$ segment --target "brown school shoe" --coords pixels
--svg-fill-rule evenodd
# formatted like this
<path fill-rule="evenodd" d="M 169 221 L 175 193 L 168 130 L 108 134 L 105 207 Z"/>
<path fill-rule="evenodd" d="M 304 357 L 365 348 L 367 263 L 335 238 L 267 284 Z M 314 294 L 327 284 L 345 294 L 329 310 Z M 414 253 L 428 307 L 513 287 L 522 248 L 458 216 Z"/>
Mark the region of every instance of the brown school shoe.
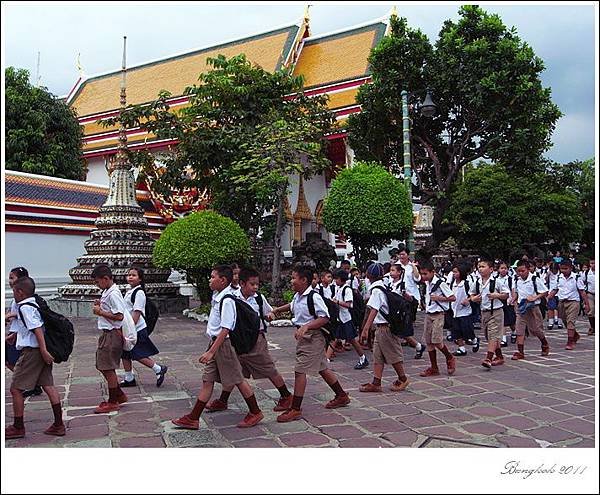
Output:
<path fill-rule="evenodd" d="M 435 369 L 431 367 L 430 367 L 423 371 L 419 374 L 421 377 L 425 377 L 436 376 L 440 375 L 439 370 L 440 369 Z"/>
<path fill-rule="evenodd" d="M 47 435 L 60 436 L 65 436 L 66 432 L 66 428 L 65 428 L 64 424 L 57 426 L 53 424 L 47 428 L 43 433 Z"/>
<path fill-rule="evenodd" d="M 455 357 L 451 357 L 453 358 L 447 360 L 447 367 L 448 375 L 450 376 L 454 374 L 456 370 L 456 359 Z"/>
<path fill-rule="evenodd" d="M 595 335 L 595 329 L 591 328 L 589 328 L 587 334 L 589 335 L 587 336 L 591 336 Z"/>
<path fill-rule="evenodd" d="M 504 364 L 505 362 L 503 357 L 501 357 L 495 356 L 492 360 L 491 365 L 494 366 L 499 366 Z"/>
<path fill-rule="evenodd" d="M 579 341 L 581 337 L 579 333 L 576 331 L 575 331 L 573 339 L 573 344 L 575 344 Z"/>
<path fill-rule="evenodd" d="M 256 415 L 249 412 L 241 422 L 237 424 L 237 428 L 247 428 L 252 427 L 258 424 L 264 417 L 263 413 L 259 411 Z"/>
<path fill-rule="evenodd" d="M 25 428 L 17 428 L 12 425 L 11 425 L 5 428 L 5 439 L 7 440 L 12 439 L 16 439 L 25 437 Z"/>
<path fill-rule="evenodd" d="M 406 379 L 403 383 L 399 380 L 397 380 L 391 385 L 390 390 L 393 392 L 398 392 L 402 391 L 406 389 L 409 383 L 409 379 Z"/>
<path fill-rule="evenodd" d="M 99 405 L 94 411 L 95 414 L 100 414 L 112 412 L 117 411 L 119 411 L 120 407 L 119 403 L 113 403 L 105 401 L 104 401 L 99 404 Z"/>
<path fill-rule="evenodd" d="M 376 385 L 372 383 L 365 383 L 367 384 L 362 384 L 359 388 L 360 393 L 361 392 L 382 392 L 382 388 L 380 385 Z"/>
<path fill-rule="evenodd" d="M 522 353 L 518 351 L 516 351 L 511 358 L 511 360 L 520 360 L 525 359 L 525 355 Z"/>
<path fill-rule="evenodd" d="M 223 401 L 220 399 L 215 399 L 209 403 L 205 406 L 205 410 L 208 412 L 212 412 L 223 411 L 228 409 L 228 403 Z"/>
<path fill-rule="evenodd" d="M 277 417 L 277 422 L 284 423 L 293 421 L 298 420 L 302 418 L 302 410 L 290 409 L 288 410 Z"/>
<path fill-rule="evenodd" d="M 569 339 L 565 347 L 565 350 L 573 350 L 575 347 L 575 342 L 570 339 Z"/>
<path fill-rule="evenodd" d="M 541 356 L 548 356 L 550 353 L 550 349 L 549 345 L 546 345 L 541 347 Z"/>
<path fill-rule="evenodd" d="M 272 410 L 276 412 L 281 412 L 286 411 L 291 408 L 293 398 L 292 394 L 287 397 L 281 397 L 278 402 L 276 406 Z"/>
<path fill-rule="evenodd" d="M 492 365 L 492 361 L 486 358 L 486 359 L 483 360 L 481 364 L 482 366 L 488 369 L 491 369 Z"/>
<path fill-rule="evenodd" d="M 346 406 L 350 403 L 350 398 L 349 396 L 346 392 L 345 394 L 337 396 L 333 399 L 328 402 L 325 406 L 328 409 L 333 409 Z"/>
<path fill-rule="evenodd" d="M 122 404 L 128 402 L 128 398 L 126 394 L 124 393 L 123 393 L 117 397 L 117 400 L 119 404 Z"/>
<path fill-rule="evenodd" d="M 189 415 L 185 415 L 178 419 L 171 420 L 173 424 L 181 428 L 193 430 L 199 430 L 199 420 L 194 420 L 189 417 Z"/>

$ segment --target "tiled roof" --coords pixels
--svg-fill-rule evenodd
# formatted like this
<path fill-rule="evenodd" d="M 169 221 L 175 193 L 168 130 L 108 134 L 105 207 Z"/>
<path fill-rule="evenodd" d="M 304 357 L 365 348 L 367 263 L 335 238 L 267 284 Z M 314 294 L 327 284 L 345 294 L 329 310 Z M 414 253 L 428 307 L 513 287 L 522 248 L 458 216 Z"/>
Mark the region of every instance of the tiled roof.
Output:
<path fill-rule="evenodd" d="M 129 104 L 139 104 L 155 100 L 160 90 L 166 90 L 175 95 L 181 95 L 186 87 L 196 84 L 199 74 L 209 69 L 206 62 L 208 57 L 214 57 L 220 54 L 230 57 L 244 53 L 250 61 L 259 65 L 270 72 L 280 67 L 294 47 L 300 27 L 296 24 L 262 34 L 198 50 L 131 68 L 127 70 L 127 98 Z M 121 75 L 120 70 L 111 73 L 91 78 L 84 82 L 70 100 L 70 104 L 76 109 L 79 116 L 83 116 L 119 108 L 119 94 Z"/>
<path fill-rule="evenodd" d="M 294 75 L 304 75 L 305 87 L 309 88 L 361 77 L 369 74 L 368 59 L 371 50 L 379 41 L 383 37 L 388 25 L 382 21 L 362 27 L 330 35 L 306 39 L 301 49 L 300 55 L 294 69 Z"/>

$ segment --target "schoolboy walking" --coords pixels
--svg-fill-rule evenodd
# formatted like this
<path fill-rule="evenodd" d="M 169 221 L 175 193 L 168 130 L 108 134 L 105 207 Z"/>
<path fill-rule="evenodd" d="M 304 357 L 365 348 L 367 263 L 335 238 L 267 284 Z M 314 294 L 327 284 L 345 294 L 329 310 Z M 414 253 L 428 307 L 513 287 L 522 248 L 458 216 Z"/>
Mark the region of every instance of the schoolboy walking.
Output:
<path fill-rule="evenodd" d="M 291 408 L 277 417 L 277 422 L 288 422 L 300 419 L 302 415 L 301 406 L 306 388 L 308 373 L 318 373 L 335 393 L 335 397 L 326 404 L 326 408 L 331 409 L 345 406 L 350 403 L 350 397 L 343 389 L 338 380 L 337 376 L 327 367 L 326 352 L 326 339 L 321 328 L 329 322 L 329 312 L 322 297 L 312 288 L 310 283 L 313 272 L 311 267 L 300 265 L 292 270 L 291 287 L 296 292 L 291 303 L 272 309 L 271 318 L 279 313 L 292 310 L 293 315 L 292 322 L 297 328 L 295 334 L 296 342 L 296 356 L 294 393 Z"/>
<path fill-rule="evenodd" d="M 469 288 L 467 279 L 469 267 L 465 264 L 455 263 L 452 269 L 453 282 L 450 286 L 456 299 L 451 304 L 452 318 L 452 337 L 458 348 L 453 353 L 454 356 L 464 356 L 468 354 L 465 347 L 465 341 L 472 341 L 476 338 L 474 332 L 472 320 L 472 310 L 469 298 Z"/>
<path fill-rule="evenodd" d="M 375 335 L 373 347 L 374 373 L 373 382 L 362 384 L 359 389 L 362 392 L 382 392 L 381 386 L 384 367 L 387 364 L 392 366 L 396 372 L 398 377 L 391 386 L 390 390 L 396 392 L 406 389 L 409 383 L 403 367 L 403 353 L 400 337 L 392 333 L 388 322 L 381 312 L 388 313 L 389 307 L 385 291 L 385 284 L 383 280 L 384 268 L 378 263 L 374 263 L 367 270 L 367 276 L 371 282 L 370 289 L 370 295 L 367 305 L 367 316 L 361 332 L 363 339 L 367 338 L 369 330 L 375 323 Z"/>
<path fill-rule="evenodd" d="M 487 353 L 486 358 L 482 361 L 481 365 L 489 370 L 492 366 L 504 365 L 504 360 L 501 348 L 501 343 L 504 324 L 503 306 L 502 301 L 508 299 L 509 295 L 509 291 L 508 287 L 502 284 L 497 284 L 496 279 L 492 277 L 493 266 L 493 262 L 489 260 L 481 260 L 478 264 L 478 270 L 481 277 L 470 289 L 470 297 L 473 302 L 480 303 L 481 307 L 481 327 L 485 334 L 488 342 Z"/>
<path fill-rule="evenodd" d="M 272 308 L 264 296 L 258 292 L 259 284 L 259 273 L 253 268 L 242 268 L 239 274 L 240 287 L 235 295 L 251 306 L 261 319 L 261 327 L 256 344 L 249 353 L 238 355 L 244 378 L 269 379 L 280 393 L 280 398 L 273 411 L 285 411 L 291 407 L 292 396 L 287 387 L 283 378 L 276 368 L 269 351 L 266 336 L 268 315 L 272 312 Z M 222 411 L 228 409 L 228 400 L 234 385 L 223 386 L 220 397 L 210 402 L 206 407 L 207 412 Z"/>
<path fill-rule="evenodd" d="M 456 370 L 456 359 L 449 351 L 443 340 L 444 315 L 449 308 L 449 303 L 453 302 L 456 298 L 445 281 L 435 274 L 434 266 L 431 261 L 427 260 L 421 263 L 419 268 L 421 279 L 426 283 L 426 295 L 425 300 L 426 314 L 424 326 L 423 338 L 425 341 L 430 360 L 430 367 L 419 374 L 423 377 L 436 376 L 440 374 L 437 362 L 437 349 L 445 356 L 447 365 L 448 375 L 453 375 Z"/>
<path fill-rule="evenodd" d="M 558 312 L 558 297 L 547 298 L 547 325 L 548 330 L 552 330 L 556 325 L 558 329 L 563 329 L 563 324 L 559 321 Z M 547 277 L 545 280 L 547 288 L 555 287 L 557 283 L 557 279 L 560 274 L 559 263 L 552 262 L 547 273 Z"/>
<path fill-rule="evenodd" d="M 589 261 L 589 266 L 588 270 L 584 271 L 581 278 L 584 290 L 583 295 L 585 313 L 588 317 L 590 327 L 588 330 L 588 335 L 595 335 L 595 261 L 593 257 Z"/>
<path fill-rule="evenodd" d="M 210 340 L 208 348 L 198 360 L 205 365 L 202 385 L 195 404 L 191 412 L 180 418 L 172 420 L 173 424 L 182 428 L 195 430 L 199 429 L 199 418 L 211 397 L 215 382 L 221 383 L 224 388 L 236 386 L 242 395 L 249 409 L 248 415 L 236 426 L 242 428 L 252 427 L 259 423 L 264 417 L 257 403 L 256 398 L 250 385 L 245 381 L 241 364 L 230 340 L 229 333 L 234 331 L 237 315 L 234 299 L 235 291 L 231 286 L 233 275 L 232 267 L 225 265 L 220 265 L 212 268 L 209 286 L 213 293 L 209 318 L 207 324 L 206 332 Z"/>
<path fill-rule="evenodd" d="M 35 300 L 35 282 L 29 277 L 23 277 L 16 280 L 13 285 L 13 294 L 18 307 L 15 321 L 16 331 L 16 347 L 21 353 L 15 367 L 10 388 L 13 404 L 13 424 L 5 428 L 5 439 L 23 438 L 25 434 L 24 417 L 25 399 L 23 395 L 23 391 L 32 389 L 37 386 L 41 386 L 48 397 L 54 414 L 54 422 L 43 432 L 48 435 L 64 436 L 66 431 L 62 418 L 62 409 L 59 395 L 54 385 L 52 370 L 53 356 L 47 351 L 44 335 L 44 324 Z"/>
<path fill-rule="evenodd" d="M 541 300 L 547 296 L 548 290 L 544 283 L 538 275 L 531 274 L 528 268 L 529 261 L 520 260 L 517 264 L 517 275 L 512 292 L 512 299 L 516 308 L 516 316 L 517 350 L 511 358 L 513 360 L 518 360 L 525 359 L 524 347 L 525 337 L 525 329 L 538 338 L 541 344 L 541 356 L 549 356 L 550 348 L 543 331 L 544 322 L 540 308 Z"/>
<path fill-rule="evenodd" d="M 508 264 L 503 261 L 499 261 L 498 266 L 498 275 L 496 278 L 496 282 L 499 286 L 501 284 L 507 286 L 511 295 L 507 300 L 502 300 L 504 317 L 503 325 L 504 329 L 502 335 L 501 347 L 508 347 L 507 336 L 504 330 L 508 327 L 511 331 L 511 343 L 516 343 L 517 339 L 515 326 L 516 322 L 516 316 L 515 309 L 513 304 L 512 295 L 515 278 L 509 274 Z"/>

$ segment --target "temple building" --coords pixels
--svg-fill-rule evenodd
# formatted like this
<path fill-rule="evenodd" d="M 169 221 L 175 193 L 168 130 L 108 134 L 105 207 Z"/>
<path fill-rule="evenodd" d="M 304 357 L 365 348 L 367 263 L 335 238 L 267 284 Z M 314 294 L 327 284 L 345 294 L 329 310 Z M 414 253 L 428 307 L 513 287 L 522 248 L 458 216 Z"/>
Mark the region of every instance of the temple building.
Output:
<path fill-rule="evenodd" d="M 118 115 L 121 71 L 117 69 L 111 72 L 79 78 L 65 100 L 77 113 L 79 121 L 84 130 L 83 153 L 86 163 L 86 180 L 80 182 L 6 171 L 6 267 L 22 265 L 28 267 L 47 294 L 69 281 L 68 270 L 76 265 L 76 258 L 84 252 L 83 246 L 108 190 L 109 175 L 118 147 L 118 128 L 103 127 L 97 121 Z M 162 89 L 170 92 L 169 104 L 174 110 L 183 108 L 189 103 L 183 89 L 196 83 L 200 73 L 209 70 L 206 59 L 221 54 L 229 57 L 244 53 L 250 61 L 268 70 L 291 67 L 294 75 L 304 76 L 306 93 L 310 95 L 326 94 L 329 98 L 328 105 L 341 124 L 353 113 L 361 111 L 355 99 L 360 86 L 371 81 L 368 58 L 372 48 L 389 32 L 389 17 L 321 35 L 311 35 L 309 15 L 305 14 L 298 22 L 272 29 L 262 33 L 193 50 L 127 68 L 127 104 L 144 104 L 155 100 Z M 291 256 L 291 245 L 304 240 L 306 233 L 318 231 L 334 246 L 341 257 L 352 248 L 332 233 L 326 232 L 321 219 L 322 206 L 333 174 L 329 173 L 306 180 L 293 177 L 286 212 L 289 223 L 282 242 L 284 255 Z M 143 208 L 152 234 L 156 237 L 169 222 L 197 207 L 201 199 L 191 195 L 170 203 L 152 193 L 144 184 L 138 184 L 137 199 Z M 150 149 L 158 158 L 178 142 L 158 139 L 152 134 L 136 128 L 127 130 L 128 148 L 133 149 Z M 336 169 L 351 166 L 353 155 L 342 124 L 340 132 L 327 136 L 329 142 L 328 155 Z M 40 249 L 53 253 L 51 265 Z"/>

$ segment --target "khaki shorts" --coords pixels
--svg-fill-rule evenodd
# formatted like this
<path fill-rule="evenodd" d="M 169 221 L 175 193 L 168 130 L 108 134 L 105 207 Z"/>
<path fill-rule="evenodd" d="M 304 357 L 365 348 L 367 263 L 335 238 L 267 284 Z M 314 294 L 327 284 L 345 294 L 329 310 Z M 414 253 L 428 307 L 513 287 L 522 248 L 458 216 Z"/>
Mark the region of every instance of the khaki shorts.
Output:
<path fill-rule="evenodd" d="M 544 336 L 543 328 L 544 322 L 539 305 L 536 306 L 527 311 L 523 316 L 517 311 L 516 327 L 515 328 L 517 336 L 524 336 L 526 327 L 528 328 L 529 332 L 539 338 L 543 338 Z"/>
<path fill-rule="evenodd" d="M 378 325 L 376 329 L 373 351 L 374 364 L 394 364 L 403 362 L 403 352 L 400 338 L 392 333 L 388 325 Z"/>
<path fill-rule="evenodd" d="M 261 379 L 266 378 L 274 378 L 278 373 L 275 367 L 274 362 L 268 350 L 268 346 L 266 337 L 264 333 L 260 332 L 255 346 L 249 353 L 238 356 L 242 368 L 243 376 L 247 378 Z"/>
<path fill-rule="evenodd" d="M 326 342 L 325 337 L 320 329 L 314 329 L 306 332 L 304 336 L 296 341 L 296 356 L 295 373 L 316 374 L 327 369 L 326 352 L 325 344 Z"/>
<path fill-rule="evenodd" d="M 500 309 L 496 309 L 492 312 L 483 310 L 481 312 L 481 327 L 488 342 L 494 341 L 499 341 L 502 339 L 504 327 L 504 313 L 501 307 Z"/>
<path fill-rule="evenodd" d="M 36 385 L 43 386 L 53 386 L 54 384 L 52 373 L 52 364 L 47 364 L 43 359 L 39 348 L 26 347 L 22 349 L 19 359 L 15 365 L 11 387 L 21 390 L 32 390 Z"/>
<path fill-rule="evenodd" d="M 578 316 L 579 312 L 580 305 L 579 301 L 564 300 L 560 300 L 558 306 L 558 311 L 559 317 L 563 322 L 565 326 L 569 329 L 575 329 L 575 322 Z"/>
<path fill-rule="evenodd" d="M 441 344 L 443 340 L 444 317 L 445 313 L 443 312 L 438 312 L 436 313 L 428 313 L 426 314 L 424 330 L 423 334 L 423 338 L 427 345 L 436 344 Z"/>
<path fill-rule="evenodd" d="M 223 342 L 215 354 L 213 359 L 209 363 L 205 365 L 204 372 L 202 379 L 204 381 L 221 383 L 223 387 L 228 387 L 237 385 L 243 382 L 244 378 L 242 374 L 242 367 L 235 351 L 228 337 Z"/>
<path fill-rule="evenodd" d="M 98 347 L 96 353 L 96 370 L 103 371 L 115 370 L 121 367 L 121 359 L 123 351 L 123 338 L 121 329 L 114 329 L 110 330 L 103 330 L 98 341 Z"/>
<path fill-rule="evenodd" d="M 586 315 L 587 316 L 592 318 L 594 317 L 595 309 L 595 294 L 589 293 L 588 294 L 589 310 Z"/>

